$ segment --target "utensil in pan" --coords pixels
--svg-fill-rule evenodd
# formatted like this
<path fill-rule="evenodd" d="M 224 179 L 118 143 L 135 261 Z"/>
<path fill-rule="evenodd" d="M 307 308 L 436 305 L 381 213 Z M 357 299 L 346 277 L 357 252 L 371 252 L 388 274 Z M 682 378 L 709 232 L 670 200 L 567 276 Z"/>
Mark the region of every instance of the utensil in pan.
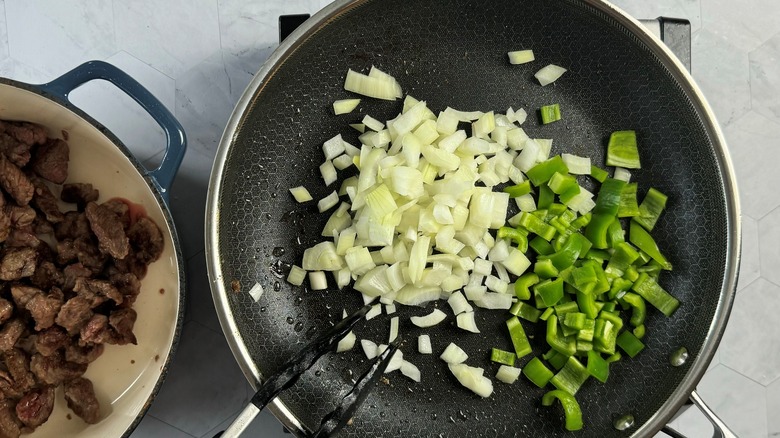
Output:
<path fill-rule="evenodd" d="M 251 399 L 249 404 L 239 415 L 221 436 L 223 438 L 238 438 L 255 416 L 282 391 L 293 386 L 300 376 L 315 364 L 317 360 L 326 353 L 333 350 L 338 343 L 373 306 L 370 302 L 335 325 L 313 342 L 305 347 L 288 361 L 277 373 L 269 377 Z M 400 339 L 396 339 L 380 354 L 375 359 L 372 365 L 361 377 L 350 392 L 345 395 L 338 407 L 324 418 L 318 430 L 313 433 L 311 437 L 327 437 L 344 427 L 386 369 L 390 359 L 398 347 Z"/>
<path fill-rule="evenodd" d="M 279 369 L 286 358 L 337 319 L 342 308 L 353 309 L 363 305 L 353 290 L 311 291 L 284 283 L 285 266 L 300 262 L 303 250 L 320 241 L 327 215 L 320 215 L 313 205 L 298 205 L 286 189 L 304 184 L 317 200 L 333 191 L 318 180 L 321 142 L 339 133 L 356 145 L 357 134 L 344 127 L 368 114 L 383 121 L 398 115 L 402 104 L 363 99 L 360 113 L 337 117 L 332 115 L 332 101 L 352 96 L 342 89 L 347 69 L 367 70 L 373 64 L 397 78 L 406 93 L 424 101 L 436 112 L 448 106 L 463 110 L 504 110 L 511 106 L 533 110 L 547 104 L 560 103 L 564 120 L 543 127 L 533 116 L 522 126 L 532 138 L 554 138 L 553 154 L 567 152 L 590 157 L 603 164 L 608 134 L 621 128 L 638 131 L 643 167 L 631 177 L 644 191 L 653 186 L 669 196 L 668 210 L 652 232 L 676 268 L 662 281 L 684 303 L 671 319 L 653 312 L 647 321 L 646 350 L 635 358 L 613 364 L 608 385 L 586 384 L 577 395 L 586 423 L 584 434 L 606 436 L 650 436 L 659 430 L 688 398 L 706 370 L 724 330 L 733 300 L 739 263 L 740 223 L 735 180 L 723 136 L 705 99 L 685 69 L 657 39 L 613 6 L 598 0 L 541 0 L 505 1 L 431 0 L 415 2 L 400 0 L 344 0 L 328 6 L 291 34 L 260 70 L 238 104 L 224 134 L 212 173 L 207 212 L 207 258 L 214 299 L 224 332 L 245 375 L 255 386 Z M 397 436 L 411 432 L 417 436 L 491 436 L 530 433 L 544 437 L 564 434 L 557 412 L 538 407 L 542 391 L 527 384 L 497 385 L 491 399 L 482 400 L 459 387 L 440 360 L 410 351 L 407 359 L 422 369 L 422 382 L 414 383 L 393 375 L 393 386 L 373 391 L 350 427 L 341 432 L 351 436 Z M 338 401 L 335 395 L 351 386 L 350 370 L 362 361 L 358 351 L 323 359 L 321 375 L 305 376 L 269 406 L 286 427 L 300 436 L 316 428 L 320 418 Z M 445 324 L 427 330 L 437 350 L 454 340 L 465 350 L 477 354 L 505 340 L 502 312 L 479 312 L 476 320 L 483 334 L 465 337 Z M 540 87 L 532 77 L 538 69 L 552 62 L 569 70 L 553 85 Z M 259 282 L 267 291 L 257 303 L 247 294 L 230 292 L 230 281 Z M 533 48 L 537 62 L 523 66 L 508 65 L 506 51 Z M 378 340 L 387 335 L 381 320 L 356 332 L 359 338 Z M 407 318 L 427 311 L 400 307 L 401 333 L 418 334 Z M 536 356 L 544 352 L 543 329 L 526 325 Z M 689 359 L 673 366 L 668 356 L 684 346 Z M 630 415 L 634 422 L 615 422 Z"/>

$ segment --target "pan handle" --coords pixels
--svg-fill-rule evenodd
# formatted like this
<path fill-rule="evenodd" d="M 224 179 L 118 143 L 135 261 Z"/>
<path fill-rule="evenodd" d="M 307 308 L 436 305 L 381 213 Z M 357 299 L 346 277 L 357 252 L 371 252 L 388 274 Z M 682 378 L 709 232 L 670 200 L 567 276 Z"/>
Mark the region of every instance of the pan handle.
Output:
<path fill-rule="evenodd" d="M 704 402 L 695 389 L 689 397 L 691 402 L 698 408 L 713 426 L 713 438 L 737 438 L 737 435 L 732 431 L 727 426 Z M 684 435 L 668 426 L 665 426 L 662 430 L 663 432 L 673 438 L 686 438 Z"/>
<path fill-rule="evenodd" d="M 69 102 L 68 96 L 70 92 L 87 82 L 98 79 L 108 81 L 125 93 L 134 100 L 155 120 L 165 133 L 166 139 L 166 147 L 164 156 L 159 166 L 155 169 L 145 171 L 160 191 L 164 199 L 168 201 L 169 193 L 172 183 L 182 161 L 186 150 L 186 136 L 181 125 L 165 106 L 137 81 L 118 68 L 108 63 L 101 61 L 88 61 L 48 83 L 39 85 L 43 91 Z"/>

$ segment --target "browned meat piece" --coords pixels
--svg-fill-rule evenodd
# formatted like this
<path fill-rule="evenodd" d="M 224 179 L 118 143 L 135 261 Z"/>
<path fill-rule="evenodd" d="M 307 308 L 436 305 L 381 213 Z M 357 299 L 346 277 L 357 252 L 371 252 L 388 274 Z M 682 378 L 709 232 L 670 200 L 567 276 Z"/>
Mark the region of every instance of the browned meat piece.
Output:
<path fill-rule="evenodd" d="M 122 307 L 128 307 L 132 306 L 140 292 L 141 283 L 135 275 L 131 273 L 123 273 L 121 274 L 117 273 L 110 276 L 109 280 L 117 289 L 123 297 Z"/>
<path fill-rule="evenodd" d="M 20 168 L 25 166 L 29 161 L 31 157 L 31 145 L 19 141 L 8 134 L 0 131 L 0 152 L 8 158 L 8 160 Z"/>
<path fill-rule="evenodd" d="M 96 344 L 84 346 L 80 346 L 75 344 L 70 344 L 66 347 L 65 354 L 66 361 L 82 364 L 87 364 L 92 362 L 102 355 L 105 348 L 103 344 Z"/>
<path fill-rule="evenodd" d="M 7 321 L 11 318 L 14 312 L 14 305 L 9 301 L 4 298 L 0 298 L 0 325 L 4 324 Z"/>
<path fill-rule="evenodd" d="M 90 320 L 82 328 L 80 332 L 80 345 L 96 344 L 100 344 L 111 341 L 115 337 L 109 325 L 109 319 L 107 316 L 100 314 L 94 314 Z"/>
<path fill-rule="evenodd" d="M 56 245 L 57 261 L 58 265 L 65 265 L 78 260 L 78 249 L 74 240 L 72 239 L 64 239 L 58 241 Z"/>
<path fill-rule="evenodd" d="M 20 206 L 11 204 L 11 205 L 6 206 L 7 212 L 11 219 L 12 226 L 16 228 L 24 228 L 32 225 L 37 215 L 34 209 L 29 206 Z"/>
<path fill-rule="evenodd" d="M 34 191 L 34 187 L 32 183 L 22 170 L 11 162 L 2 154 L 0 154 L 0 187 L 15 200 L 18 205 L 22 206 L 26 206 L 32 198 Z"/>
<path fill-rule="evenodd" d="M 0 370 L 0 400 L 5 399 L 10 399 L 17 400 L 21 398 L 25 393 L 21 390 L 20 390 L 8 371 Z"/>
<path fill-rule="evenodd" d="M 16 404 L 16 414 L 20 421 L 26 426 L 34 430 L 37 427 L 47 421 L 53 410 L 55 397 L 55 387 L 48 385 L 29 392 Z"/>
<path fill-rule="evenodd" d="M 114 260 L 112 272 L 121 273 L 131 273 L 139 279 L 143 279 L 145 277 L 147 270 L 147 265 L 137 259 L 131 254 L 121 260 Z"/>
<path fill-rule="evenodd" d="M 96 201 L 99 197 L 99 191 L 92 186 L 92 184 L 86 183 L 71 183 L 67 184 L 64 184 L 60 195 L 60 199 L 65 202 L 77 204 L 79 209 L 83 210 L 87 204 L 87 203 Z"/>
<path fill-rule="evenodd" d="M 56 265 L 50 261 L 44 261 L 39 263 L 34 273 L 30 279 L 32 284 L 37 287 L 46 290 L 56 286 L 57 287 L 61 287 L 64 282 L 64 275 Z"/>
<path fill-rule="evenodd" d="M 33 232 L 37 235 L 53 235 L 54 229 L 53 224 L 38 214 L 35 219 L 32 226 Z"/>
<path fill-rule="evenodd" d="M 78 261 L 87 268 L 96 273 L 103 271 L 105 264 L 109 261 L 110 256 L 100 250 L 96 241 L 92 238 L 80 238 L 75 241 L 77 252 Z"/>
<path fill-rule="evenodd" d="M 65 398 L 69 408 L 86 422 L 90 424 L 96 424 L 100 419 L 100 410 L 99 403 L 95 395 L 92 383 L 89 379 L 79 377 L 65 383 L 64 388 Z"/>
<path fill-rule="evenodd" d="M 35 296 L 44 292 L 40 289 L 34 287 L 22 285 L 12 285 L 10 288 L 12 297 L 17 306 L 22 308 Z"/>
<path fill-rule="evenodd" d="M 75 286 L 76 280 L 81 277 L 88 278 L 93 275 L 92 271 L 84 266 L 80 263 L 75 263 L 65 267 L 63 270 L 64 279 L 62 289 L 66 292 L 72 291 Z"/>
<path fill-rule="evenodd" d="M 58 385 L 63 382 L 79 377 L 87 370 L 87 365 L 70 362 L 64 360 L 62 353 L 58 352 L 48 356 L 44 356 L 40 354 L 34 354 L 31 359 L 30 364 L 30 368 L 38 381 L 53 385 Z"/>
<path fill-rule="evenodd" d="M 135 222 L 129 229 L 128 234 L 136 258 L 143 263 L 148 264 L 157 260 L 161 255 L 164 245 L 164 241 L 161 231 L 153 221 L 146 217 L 142 217 Z"/>
<path fill-rule="evenodd" d="M 61 222 L 64 217 L 63 213 L 59 210 L 58 201 L 47 185 L 39 178 L 33 178 L 32 180 L 35 190 L 32 200 L 32 205 L 44 214 L 46 220 L 52 223 Z"/>
<path fill-rule="evenodd" d="M 131 224 L 131 218 L 130 209 L 127 203 L 117 198 L 113 198 L 101 204 L 101 205 L 115 213 L 120 220 L 123 226 L 123 229 L 128 230 Z"/>
<path fill-rule="evenodd" d="M 86 215 L 92 230 L 98 239 L 100 251 L 110 254 L 113 257 L 119 259 L 126 257 L 129 251 L 129 240 L 124 230 L 123 224 L 117 215 L 106 207 L 92 202 L 87 204 L 86 209 Z"/>
<path fill-rule="evenodd" d="M 132 330 L 137 318 L 137 312 L 131 308 L 123 308 L 111 312 L 109 318 L 109 324 L 116 330 L 116 336 L 112 339 L 113 343 L 120 345 L 124 345 L 129 343 L 136 344 L 137 342 Z"/>
<path fill-rule="evenodd" d="M 25 228 L 18 228 L 12 229 L 10 234 L 6 240 L 5 245 L 8 248 L 31 248 L 36 249 L 40 248 L 41 241 L 35 234 L 29 226 Z"/>
<path fill-rule="evenodd" d="M 3 132 L 13 137 L 18 141 L 29 145 L 38 144 L 44 144 L 47 140 L 47 135 L 46 128 L 40 125 L 28 122 L 20 121 L 0 121 L 0 132 Z"/>
<path fill-rule="evenodd" d="M 37 336 L 35 342 L 35 348 L 42 356 L 50 356 L 62 348 L 68 347 L 71 343 L 70 338 L 64 329 L 56 325 L 41 331 Z"/>
<path fill-rule="evenodd" d="M 4 353 L 3 358 L 8 371 L 14 382 L 15 389 L 17 389 L 23 393 L 29 391 L 36 383 L 34 377 L 29 368 L 30 360 L 28 356 L 21 350 L 17 348 L 12 348 Z"/>
<path fill-rule="evenodd" d="M 59 240 L 69 239 L 74 240 L 78 238 L 89 237 L 91 234 L 90 226 L 85 214 L 77 211 L 69 211 L 64 214 L 63 221 L 55 225 L 55 237 Z"/>
<path fill-rule="evenodd" d="M 8 281 L 17 280 L 22 278 L 31 276 L 35 272 L 37 261 L 37 253 L 34 248 L 26 247 L 8 248 L 4 252 L 0 261 L 0 280 Z"/>
<path fill-rule="evenodd" d="M 5 208 L 0 207 L 0 242 L 4 242 L 8 237 L 10 235 L 12 224 L 10 215 L 6 212 Z"/>
<path fill-rule="evenodd" d="M 13 348 L 25 330 L 25 325 L 23 321 L 17 318 L 14 318 L 7 322 L 0 330 L 0 351 L 7 351 Z"/>
<path fill-rule="evenodd" d="M 92 316 L 92 302 L 88 299 L 79 295 L 67 300 L 62 306 L 55 320 L 56 323 L 67 330 L 70 335 L 77 333 Z"/>
<path fill-rule="evenodd" d="M 21 423 L 17 417 L 15 411 L 15 402 L 12 400 L 2 400 L 0 403 L 0 438 L 18 438 L 21 433 Z"/>
<path fill-rule="evenodd" d="M 47 295 L 43 294 L 36 295 L 26 303 L 25 307 L 30 313 L 35 323 L 35 330 L 39 331 L 50 327 L 54 325 L 55 319 L 58 314 L 63 302 L 62 292 L 60 290 L 59 295 L 55 293 Z"/>
<path fill-rule="evenodd" d="M 82 277 L 77 279 L 73 290 L 79 295 L 89 300 L 93 308 L 105 302 L 107 298 L 112 300 L 117 304 L 122 304 L 124 298 L 117 288 L 108 281 L 95 279 L 85 278 Z"/>
<path fill-rule="evenodd" d="M 34 172 L 45 179 L 58 184 L 62 184 L 67 179 L 68 171 L 69 147 L 65 141 L 58 139 L 49 139 L 48 141 L 37 148 L 31 161 L 31 167 Z"/>

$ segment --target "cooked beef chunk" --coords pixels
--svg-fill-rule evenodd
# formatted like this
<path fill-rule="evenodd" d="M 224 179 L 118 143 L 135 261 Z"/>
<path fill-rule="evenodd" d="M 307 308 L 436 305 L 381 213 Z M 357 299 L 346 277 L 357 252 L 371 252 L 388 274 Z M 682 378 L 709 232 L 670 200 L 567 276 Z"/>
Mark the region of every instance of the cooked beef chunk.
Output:
<path fill-rule="evenodd" d="M 21 390 L 11 376 L 9 372 L 4 370 L 0 370 L 0 400 L 7 398 L 8 399 L 18 400 L 24 395 L 24 391 Z"/>
<path fill-rule="evenodd" d="M 55 293 L 47 295 L 43 294 L 36 295 L 26 303 L 25 307 L 30 313 L 35 323 L 35 330 L 39 331 L 50 327 L 54 325 L 56 317 L 63 303 L 62 293 L 60 290 L 59 294 Z"/>
<path fill-rule="evenodd" d="M 8 158 L 8 160 L 20 168 L 25 166 L 29 161 L 31 157 L 31 145 L 21 142 L 10 135 L 0 131 L 0 152 Z"/>
<path fill-rule="evenodd" d="M 160 230 L 154 222 L 146 217 L 141 217 L 129 228 L 128 235 L 136 258 L 143 263 L 148 264 L 157 260 L 160 256 L 164 246 L 164 242 L 162 234 Z"/>
<path fill-rule="evenodd" d="M 81 346 L 74 344 L 70 344 L 66 347 L 65 354 L 66 361 L 82 364 L 87 364 L 92 362 L 102 355 L 105 349 L 104 345 L 102 344 L 97 344 Z"/>
<path fill-rule="evenodd" d="M 49 417 L 53 411 L 55 395 L 55 388 L 49 384 L 29 392 L 16 404 L 16 415 L 25 426 L 34 429 L 44 423 Z"/>
<path fill-rule="evenodd" d="M 123 303 L 123 297 L 117 288 L 108 281 L 95 279 L 85 278 L 82 277 L 77 279 L 73 290 L 80 296 L 84 297 L 91 302 L 93 308 L 105 302 L 107 298 L 111 299 L 117 304 Z"/>
<path fill-rule="evenodd" d="M 4 298 L 0 298 L 0 325 L 4 324 L 7 321 L 13 316 L 14 310 L 14 305 L 9 301 Z"/>
<path fill-rule="evenodd" d="M 64 239 L 58 241 L 56 245 L 57 261 L 58 265 L 65 265 L 78 260 L 78 249 L 76 243 L 73 239 Z"/>
<path fill-rule="evenodd" d="M 61 222 L 65 216 L 63 214 L 59 209 L 58 201 L 47 185 L 39 178 L 32 178 L 32 180 L 35 190 L 31 204 L 44 214 L 47 221 L 54 223 Z"/>
<path fill-rule="evenodd" d="M 111 341 L 114 337 L 111 329 L 109 325 L 109 319 L 107 316 L 100 314 L 94 314 L 90 320 L 81 328 L 79 345 L 100 344 Z"/>
<path fill-rule="evenodd" d="M 7 351 L 14 347 L 14 346 L 25 331 L 25 325 L 23 321 L 17 317 L 6 322 L 0 331 L 0 351 Z"/>
<path fill-rule="evenodd" d="M 65 267 L 63 270 L 64 279 L 62 289 L 66 292 L 72 291 L 75 286 L 76 280 L 81 277 L 88 278 L 93 275 L 92 271 L 84 266 L 80 263 L 75 263 Z"/>
<path fill-rule="evenodd" d="M 40 354 L 34 354 L 31 359 L 30 364 L 30 369 L 39 381 L 47 384 L 56 385 L 81 376 L 87 370 L 87 365 L 65 361 L 61 352 L 57 352 L 49 356 L 44 356 Z"/>
<path fill-rule="evenodd" d="M 71 340 L 66 331 L 61 327 L 56 325 L 43 330 L 38 334 L 35 340 L 35 350 L 43 356 L 49 356 L 55 353 L 59 350 L 68 346 L 71 344 Z"/>
<path fill-rule="evenodd" d="M 69 408 L 86 422 L 90 424 L 96 424 L 100 419 L 100 407 L 94 391 L 92 382 L 85 378 L 81 377 L 65 383 L 65 398 Z"/>
<path fill-rule="evenodd" d="M 114 336 L 111 343 L 122 345 L 130 343 L 135 344 L 137 343 L 136 338 L 132 330 L 137 318 L 137 312 L 131 308 L 123 308 L 111 312 L 109 318 L 109 323 L 115 330 L 116 336 Z"/>
<path fill-rule="evenodd" d="M 7 248 L 29 248 L 38 249 L 41 245 L 41 241 L 29 227 L 25 228 L 16 228 L 12 230 L 5 243 Z"/>
<path fill-rule="evenodd" d="M 7 248 L 2 255 L 0 262 L 0 280 L 9 281 L 18 280 L 22 278 L 31 276 L 35 272 L 37 260 L 37 253 L 34 248 L 26 247 Z"/>
<path fill-rule="evenodd" d="M 140 292 L 141 282 L 133 273 L 118 273 L 110 275 L 109 280 L 117 289 L 123 297 L 122 307 L 128 307 L 132 306 Z"/>
<path fill-rule="evenodd" d="M 18 205 L 25 206 L 29 203 L 33 196 L 34 190 L 34 186 L 30 180 L 20 168 L 7 159 L 5 155 L 0 154 L 0 187 L 15 200 Z"/>
<path fill-rule="evenodd" d="M 3 132 L 9 135 L 18 141 L 28 145 L 39 144 L 44 144 L 47 140 L 47 134 L 46 130 L 43 126 L 28 122 L 22 121 L 0 121 L 0 132 Z"/>
<path fill-rule="evenodd" d="M 0 242 L 4 242 L 8 237 L 10 235 L 11 231 L 12 224 L 10 215 L 6 212 L 5 208 L 0 207 Z"/>
<path fill-rule="evenodd" d="M 47 142 L 41 145 L 35 150 L 31 163 L 32 170 L 41 177 L 57 184 L 62 184 L 67 179 L 68 169 L 69 147 L 65 141 L 58 139 L 49 139 Z"/>
<path fill-rule="evenodd" d="M 35 286 L 45 290 L 55 287 L 60 287 L 63 285 L 65 277 L 61 270 L 56 265 L 50 261 L 43 261 L 38 264 L 34 273 L 30 279 L 32 284 Z"/>
<path fill-rule="evenodd" d="M 37 214 L 33 208 L 29 206 L 20 206 L 11 204 L 6 207 L 8 213 L 11 218 L 12 227 L 19 228 L 23 228 L 31 226 L 33 223 Z"/>
<path fill-rule="evenodd" d="M 75 211 L 69 211 L 64 214 L 63 221 L 55 225 L 55 236 L 57 240 L 69 239 L 74 240 L 78 238 L 89 237 L 91 234 L 89 223 L 84 213 Z"/>
<path fill-rule="evenodd" d="M 30 359 L 23 351 L 17 348 L 12 348 L 4 353 L 3 356 L 4 362 L 14 382 L 16 389 L 23 393 L 28 391 L 36 385 L 36 382 L 33 375 L 30 371 Z"/>
<path fill-rule="evenodd" d="M 125 259 L 113 261 L 113 268 L 111 269 L 111 273 L 130 273 L 134 275 L 139 279 L 143 279 L 145 277 L 147 270 L 147 265 L 134 257 L 131 253 Z"/>
<path fill-rule="evenodd" d="M 10 287 L 12 297 L 17 307 L 24 308 L 26 305 L 35 295 L 41 294 L 44 292 L 42 290 L 35 287 L 15 284 Z"/>
<path fill-rule="evenodd" d="M 21 433 L 21 423 L 17 417 L 15 411 L 15 402 L 12 400 L 2 400 L 0 403 L 0 438 L 18 438 Z"/>
<path fill-rule="evenodd" d="M 32 225 L 33 231 L 36 235 L 53 235 L 54 229 L 53 224 L 40 215 L 37 215 Z"/>
<path fill-rule="evenodd" d="M 93 272 L 98 273 L 103 270 L 110 257 L 99 249 L 96 241 L 92 238 L 80 238 L 75 241 L 77 252 L 78 261 Z"/>
<path fill-rule="evenodd" d="M 129 240 L 124 230 L 123 224 L 117 215 L 107 207 L 91 202 L 86 205 L 86 215 L 92 230 L 98 239 L 99 247 L 101 251 L 109 254 L 116 259 L 122 259 L 127 256 L 129 249 Z"/>
<path fill-rule="evenodd" d="M 84 209 L 87 203 L 96 201 L 99 197 L 99 191 L 92 186 L 92 184 L 86 183 L 70 183 L 68 184 L 64 184 L 60 195 L 60 199 L 65 202 L 76 204 L 80 211 Z"/>
<path fill-rule="evenodd" d="M 69 334 L 76 334 L 92 316 L 92 302 L 88 299 L 81 296 L 76 296 L 66 301 L 62 306 L 55 320 L 56 323 L 67 330 Z"/>

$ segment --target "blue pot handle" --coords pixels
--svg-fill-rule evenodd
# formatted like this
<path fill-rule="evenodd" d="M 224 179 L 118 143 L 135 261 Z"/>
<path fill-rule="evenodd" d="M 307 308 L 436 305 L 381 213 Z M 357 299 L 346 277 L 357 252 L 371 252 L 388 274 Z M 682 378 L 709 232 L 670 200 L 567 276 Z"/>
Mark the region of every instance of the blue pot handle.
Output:
<path fill-rule="evenodd" d="M 45 92 L 61 98 L 69 102 L 68 96 L 70 92 L 87 82 L 97 79 L 105 80 L 111 83 L 132 98 L 157 122 L 164 132 L 166 137 L 166 147 L 165 154 L 158 168 L 146 171 L 158 187 L 167 203 L 170 188 L 183 159 L 186 149 L 186 136 L 181 125 L 164 105 L 139 83 L 117 67 L 102 61 L 89 61 L 79 66 L 48 83 L 38 86 Z"/>

